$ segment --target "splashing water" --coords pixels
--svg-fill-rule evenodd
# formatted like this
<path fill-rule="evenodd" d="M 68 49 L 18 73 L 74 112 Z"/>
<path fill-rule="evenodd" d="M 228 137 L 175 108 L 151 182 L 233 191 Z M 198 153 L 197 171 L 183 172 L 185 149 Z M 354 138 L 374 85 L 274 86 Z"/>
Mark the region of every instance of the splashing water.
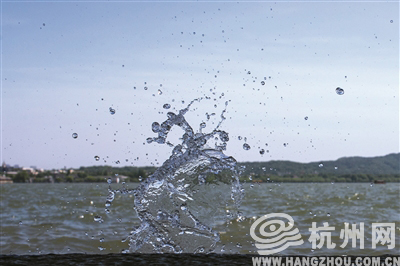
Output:
<path fill-rule="evenodd" d="M 237 211 L 238 220 L 241 215 L 237 210 L 243 197 L 243 189 L 239 181 L 239 172 L 236 166 L 236 160 L 224 154 L 229 137 L 228 133 L 218 129 L 225 117 L 226 106 L 222 112 L 221 120 L 211 133 L 202 133 L 201 128 L 197 134 L 186 120 L 184 116 L 195 101 L 201 102 L 202 98 L 192 101 L 188 106 L 177 113 L 167 112 L 168 119 L 161 123 L 154 122 L 152 126 L 153 132 L 158 133 L 157 137 L 147 138 L 147 143 L 170 144 L 166 139 L 172 127 L 177 126 L 184 130 L 180 144 L 174 146 L 171 157 L 148 178 L 141 183 L 139 187 L 133 190 L 135 210 L 142 224 L 131 231 L 129 238 L 130 252 L 155 253 L 207 253 L 213 251 L 219 239 L 219 234 L 212 229 L 213 219 L 225 217 L 226 208 Z M 114 199 L 115 192 L 128 192 L 124 190 L 113 191 L 110 187 L 105 207 L 109 207 Z M 214 148 L 210 148 L 210 142 L 215 141 Z"/>

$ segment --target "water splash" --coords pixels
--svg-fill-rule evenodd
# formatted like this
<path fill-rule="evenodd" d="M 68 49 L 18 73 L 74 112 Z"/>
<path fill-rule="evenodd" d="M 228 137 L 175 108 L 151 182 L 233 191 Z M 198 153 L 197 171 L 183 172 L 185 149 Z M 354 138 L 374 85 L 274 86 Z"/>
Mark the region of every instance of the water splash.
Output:
<path fill-rule="evenodd" d="M 134 207 L 142 224 L 131 231 L 129 238 L 130 252 L 155 253 L 207 253 L 213 251 L 219 239 L 219 233 L 212 229 L 213 219 L 220 219 L 225 216 L 225 208 L 230 208 L 239 217 L 241 213 L 237 211 L 243 197 L 243 189 L 239 181 L 239 172 L 234 158 L 224 154 L 229 137 L 228 133 L 218 129 L 225 117 L 226 106 L 221 115 L 221 120 L 213 131 L 209 133 L 202 133 L 203 125 L 196 133 L 186 120 L 184 116 L 195 101 L 200 102 L 203 98 L 192 100 L 188 106 L 177 113 L 167 112 L 168 119 L 160 124 L 155 121 L 152 125 L 152 130 L 159 136 L 147 138 L 147 143 L 171 144 L 166 140 L 172 127 L 177 126 L 184 131 L 181 139 L 181 143 L 174 146 L 170 158 L 148 178 L 141 183 L 139 187 L 133 190 L 134 196 Z M 110 206 L 115 194 L 110 188 L 106 207 Z M 214 142 L 214 147 L 210 147 L 210 142 Z"/>

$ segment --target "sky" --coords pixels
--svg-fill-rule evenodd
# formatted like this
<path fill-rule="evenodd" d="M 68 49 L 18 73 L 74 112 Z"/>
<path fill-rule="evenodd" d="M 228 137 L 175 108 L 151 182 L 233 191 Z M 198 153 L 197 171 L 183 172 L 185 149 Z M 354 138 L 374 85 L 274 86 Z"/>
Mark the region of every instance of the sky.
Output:
<path fill-rule="evenodd" d="M 211 132 L 221 119 L 221 112 L 227 107 L 221 129 L 229 133 L 230 139 L 225 153 L 241 161 L 289 160 L 299 162 L 314 162 L 352 156 L 373 157 L 399 152 L 399 2 L 323 1 L 258 1 L 156 1 L 1 1 L 1 160 L 11 165 L 51 169 L 98 165 L 127 166 L 158 166 L 168 158 L 172 150 L 169 146 L 146 142 L 147 138 L 156 136 L 151 129 L 151 123 L 165 121 L 167 112 L 178 112 L 196 98 L 205 98 L 193 104 L 185 118 L 197 132 L 202 121 L 207 124 L 203 132 Z M 183 130 L 173 128 L 168 140 L 177 145 Z M 344 90 L 343 96 L 336 93 L 337 86 Z M 249 150 L 242 149 L 245 142 L 250 146 Z M 167 103 L 172 106 L 169 110 L 162 108 Z M 206 116 L 214 113 L 209 121 Z"/>

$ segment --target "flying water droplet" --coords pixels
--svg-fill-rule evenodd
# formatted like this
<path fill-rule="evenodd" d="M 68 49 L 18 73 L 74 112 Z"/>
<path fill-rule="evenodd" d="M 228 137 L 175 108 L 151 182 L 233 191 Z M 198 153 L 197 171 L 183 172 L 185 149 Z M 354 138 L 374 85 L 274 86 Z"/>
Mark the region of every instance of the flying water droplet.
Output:
<path fill-rule="evenodd" d="M 250 150 L 251 147 L 249 147 L 251 146 L 246 143 L 243 144 L 243 149 L 246 150 Z"/>
<path fill-rule="evenodd" d="M 169 109 L 171 107 L 170 104 L 167 103 L 163 105 L 164 110 L 165 109 Z"/>
<path fill-rule="evenodd" d="M 336 90 L 335 90 L 338 95 L 343 95 L 344 93 L 344 89 L 343 89 L 339 87 L 337 87 Z"/>
<path fill-rule="evenodd" d="M 264 151 L 266 150 L 262 149 L 258 152 L 262 155 L 266 152 Z"/>
<path fill-rule="evenodd" d="M 319 168 L 322 168 L 324 166 L 321 162 L 321 164 L 319 164 Z"/>
<path fill-rule="evenodd" d="M 308 116 L 307 116 L 303 118 L 306 120 L 308 120 Z"/>
<path fill-rule="evenodd" d="M 162 95 L 163 92 L 159 89 L 158 90 L 158 95 Z"/>
<path fill-rule="evenodd" d="M 94 156 L 95 160 L 98 161 L 99 161 L 100 157 L 98 156 Z"/>
<path fill-rule="evenodd" d="M 100 216 L 95 216 L 94 219 L 95 223 L 96 222 L 102 223 L 103 221 L 102 217 Z"/>
<path fill-rule="evenodd" d="M 109 109 L 110 114 L 113 115 L 115 114 L 115 108 L 114 110 L 111 106 Z"/>
<path fill-rule="evenodd" d="M 158 133 L 158 132 L 162 131 L 162 128 L 161 128 L 159 123 L 157 122 L 153 122 L 152 125 L 152 130 L 154 133 Z"/>
<path fill-rule="evenodd" d="M 73 133 L 72 136 L 75 140 L 78 136 L 78 134 L 77 133 Z"/>
<path fill-rule="evenodd" d="M 265 85 L 265 81 L 261 81 L 261 85 Z"/>

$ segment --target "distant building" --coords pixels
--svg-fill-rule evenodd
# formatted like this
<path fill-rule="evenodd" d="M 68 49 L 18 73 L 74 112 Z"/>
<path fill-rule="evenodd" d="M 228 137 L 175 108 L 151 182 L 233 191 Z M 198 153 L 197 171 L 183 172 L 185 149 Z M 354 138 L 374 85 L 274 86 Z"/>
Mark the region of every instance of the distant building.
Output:
<path fill-rule="evenodd" d="M 8 170 L 7 175 L 16 175 L 19 173 L 16 171 L 9 171 Z"/>
<path fill-rule="evenodd" d="M 3 177 L 5 176 L 1 177 L 0 178 L 0 184 L 2 184 L 13 183 L 12 179 L 8 177 Z"/>
<path fill-rule="evenodd" d="M 116 183 L 125 182 L 127 178 L 128 179 L 129 177 L 128 176 L 124 176 L 118 175 L 120 176 L 116 176 L 111 178 L 113 183 Z"/>
<path fill-rule="evenodd" d="M 23 167 L 22 170 L 25 171 L 29 171 L 32 173 L 30 174 L 36 175 L 37 173 L 35 170 L 35 169 L 28 167 Z"/>

